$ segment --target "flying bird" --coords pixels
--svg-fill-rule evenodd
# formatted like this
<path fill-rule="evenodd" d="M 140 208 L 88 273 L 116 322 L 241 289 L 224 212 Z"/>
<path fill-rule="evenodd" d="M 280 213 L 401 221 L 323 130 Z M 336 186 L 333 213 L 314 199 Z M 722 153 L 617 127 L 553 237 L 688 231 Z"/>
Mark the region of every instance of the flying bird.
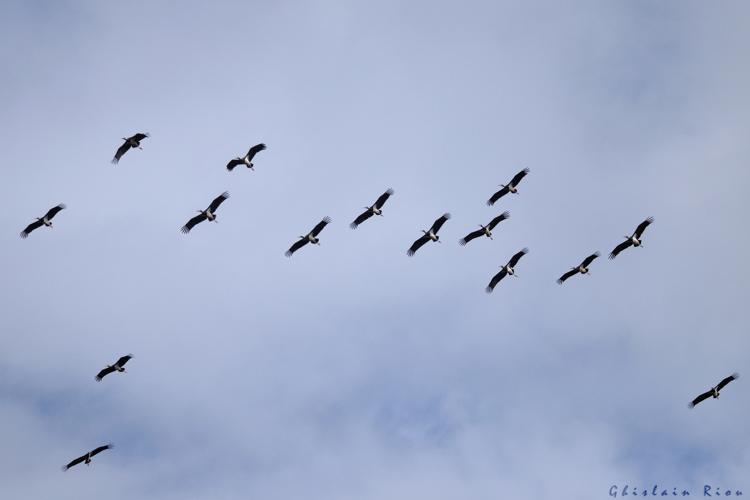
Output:
<path fill-rule="evenodd" d="M 584 260 L 579 266 L 571 268 L 571 270 L 562 275 L 557 281 L 559 284 L 563 284 L 564 281 L 578 273 L 585 274 L 589 274 L 589 270 L 588 268 L 595 259 L 600 256 L 599 252 L 595 252 L 584 259 Z"/>
<path fill-rule="evenodd" d="M 210 221 L 217 222 L 216 210 L 229 196 L 229 192 L 224 192 L 212 201 L 208 208 L 204 210 L 197 210 L 199 214 L 188 221 L 180 230 L 184 233 L 189 233 L 194 226 L 206 220 Z"/>
<path fill-rule="evenodd" d="M 692 402 L 689 403 L 689 409 L 694 407 L 701 402 L 711 397 L 715 398 L 715 399 L 719 398 L 719 392 L 728 384 L 734 380 L 736 380 L 740 377 L 738 373 L 735 373 L 725 378 L 716 386 L 704 393 L 695 398 Z"/>
<path fill-rule="evenodd" d="M 51 221 L 57 213 L 66 208 L 66 204 L 60 204 L 48 210 L 46 214 L 41 218 L 36 218 L 36 221 L 28 225 L 20 234 L 20 238 L 27 238 L 30 233 L 35 230 L 43 226 L 50 228 L 54 227 Z"/>
<path fill-rule="evenodd" d="M 522 250 L 513 255 L 506 265 L 504 265 L 501 269 L 491 280 L 489 284 L 486 288 L 486 293 L 491 293 L 499 282 L 507 275 L 517 276 L 514 269 L 518 262 L 524 255 L 528 253 L 528 248 L 523 248 Z"/>
<path fill-rule="evenodd" d="M 319 239 L 317 237 L 324 227 L 332 221 L 329 217 L 324 217 L 307 235 L 298 237 L 301 238 L 291 246 L 285 253 L 286 257 L 291 257 L 293 253 L 309 243 L 320 245 Z"/>
<path fill-rule="evenodd" d="M 124 365 L 133 357 L 132 354 L 128 354 L 119 358 L 114 365 L 108 365 L 97 374 L 95 378 L 98 383 L 107 375 L 116 371 L 121 373 L 125 373 Z"/>
<path fill-rule="evenodd" d="M 244 157 L 237 157 L 231 160 L 226 166 L 227 170 L 232 171 L 236 166 L 241 165 L 245 165 L 248 169 L 254 170 L 254 165 L 252 161 L 256 154 L 266 149 L 266 144 L 260 143 L 250 148 L 247 153 Z"/>
<path fill-rule="evenodd" d="M 502 189 L 493 194 L 489 200 L 487 201 L 487 205 L 491 206 L 499 199 L 505 195 L 509 193 L 517 194 L 518 190 L 517 187 L 520 182 L 530 171 L 528 168 L 526 168 L 516 174 L 507 185 L 501 184 Z"/>
<path fill-rule="evenodd" d="M 428 231 L 422 230 L 424 235 L 416 240 L 414 242 L 408 250 L 407 253 L 408 256 L 413 256 L 417 250 L 429 241 L 439 242 L 438 232 L 445 222 L 451 218 L 450 213 L 444 213 L 441 217 L 436 220 Z"/>
<path fill-rule="evenodd" d="M 132 148 L 136 148 L 141 149 L 140 142 L 145 138 L 149 137 L 149 133 L 138 133 L 128 138 L 122 138 L 123 141 L 125 141 L 118 149 L 115 154 L 112 160 L 112 164 L 117 164 L 121 158 L 126 152 Z"/>
<path fill-rule="evenodd" d="M 643 247 L 643 243 L 641 237 L 646 228 L 654 221 L 653 217 L 649 217 L 638 225 L 634 233 L 630 236 L 624 236 L 626 240 L 615 247 L 609 255 L 609 259 L 613 259 L 621 252 L 631 246 L 638 247 Z"/>
<path fill-rule="evenodd" d="M 389 188 L 380 196 L 372 206 L 368 207 L 364 207 L 365 211 L 358 216 L 350 225 L 351 229 L 355 229 L 362 223 L 374 215 L 382 216 L 382 207 L 388 199 L 394 192 L 393 190 Z"/>
<path fill-rule="evenodd" d="M 510 215 L 509 212 L 505 211 L 490 221 L 490 223 L 486 226 L 480 224 L 480 229 L 474 231 L 470 233 L 459 241 L 460 245 L 465 245 L 472 240 L 479 237 L 484 236 L 492 239 L 492 233 L 491 231 L 495 228 L 497 224 L 504 220 L 508 219 Z"/>
<path fill-rule="evenodd" d="M 88 465 L 91 463 L 91 459 L 96 455 L 106 450 L 114 448 L 114 445 L 110 443 L 106 445 L 100 446 L 81 456 L 73 460 L 63 467 L 63 472 L 78 464 L 82 462 Z"/>

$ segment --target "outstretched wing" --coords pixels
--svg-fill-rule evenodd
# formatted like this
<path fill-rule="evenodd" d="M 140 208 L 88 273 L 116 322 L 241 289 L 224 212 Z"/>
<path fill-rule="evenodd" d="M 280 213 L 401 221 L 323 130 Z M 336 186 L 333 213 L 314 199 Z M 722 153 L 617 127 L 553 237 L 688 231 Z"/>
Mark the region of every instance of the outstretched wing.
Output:
<path fill-rule="evenodd" d="M 489 206 L 493 205 L 496 201 L 505 195 L 509 192 L 509 190 L 508 186 L 504 186 L 502 189 L 494 193 L 491 197 L 487 202 L 488 207 Z"/>
<path fill-rule="evenodd" d="M 63 469 L 64 471 L 69 469 L 74 466 L 84 461 L 85 460 L 87 455 L 85 454 L 73 460 L 64 466 Z"/>
<path fill-rule="evenodd" d="M 252 162 L 252 160 L 257 153 L 266 149 L 266 145 L 262 143 L 260 143 L 250 148 L 247 154 L 248 160 Z"/>
<path fill-rule="evenodd" d="M 45 218 L 47 218 L 47 220 L 51 220 L 57 213 L 66 208 L 66 204 L 60 204 L 52 208 L 45 214 Z"/>
<path fill-rule="evenodd" d="M 707 399 L 713 395 L 713 391 L 709 390 L 695 398 L 690 404 L 689 402 L 689 407 L 692 408 L 696 406 L 698 404 L 706 399 Z"/>
<path fill-rule="evenodd" d="M 117 150 L 111 162 L 114 164 L 117 164 L 121 158 L 131 147 L 129 141 L 126 140 Z"/>
<path fill-rule="evenodd" d="M 735 373 L 725 378 L 717 385 L 717 390 L 719 391 L 728 384 L 732 381 L 738 379 L 739 377 L 739 373 Z"/>
<path fill-rule="evenodd" d="M 30 233 L 43 225 L 43 223 L 40 219 L 30 224 L 20 233 L 20 237 L 23 238 L 27 238 Z"/>
<path fill-rule="evenodd" d="M 330 218 L 326 216 L 312 229 L 311 234 L 316 237 L 322 231 L 325 226 L 331 222 Z"/>
<path fill-rule="evenodd" d="M 241 159 L 236 158 L 227 163 L 227 167 L 226 165 L 227 170 L 231 172 L 235 167 L 244 163 Z"/>
<path fill-rule="evenodd" d="M 365 221 L 371 217 L 372 217 L 373 213 L 368 209 L 359 215 L 350 225 L 351 229 L 356 229 L 358 225 L 362 224 Z"/>
<path fill-rule="evenodd" d="M 583 262 L 581 264 L 582 267 L 588 267 L 596 258 L 600 256 L 600 254 L 598 251 L 594 253 L 585 258 Z"/>
<path fill-rule="evenodd" d="M 616 246 L 612 251 L 609 256 L 609 259 L 613 259 L 620 253 L 624 250 L 629 247 L 633 244 L 631 240 L 629 239 L 625 241 Z"/>
<path fill-rule="evenodd" d="M 100 446 L 96 448 L 90 452 L 90 456 L 92 457 L 106 450 L 114 447 L 111 443 L 106 445 Z"/>
<path fill-rule="evenodd" d="M 435 234 L 437 234 L 440 229 L 446 221 L 450 219 L 451 217 L 450 213 L 444 213 L 441 217 L 436 220 L 435 221 L 431 227 L 431 231 Z"/>
<path fill-rule="evenodd" d="M 132 354 L 128 354 L 119 358 L 116 363 L 116 366 L 122 367 L 133 357 Z"/>
<path fill-rule="evenodd" d="M 307 244 L 310 241 L 306 238 L 302 238 L 293 244 L 285 253 L 286 257 L 291 257 L 292 254 Z"/>
<path fill-rule="evenodd" d="M 95 378 L 97 382 L 99 382 L 107 375 L 114 372 L 116 368 L 112 367 L 108 367 L 104 369 L 103 369 L 97 374 Z"/>
<path fill-rule="evenodd" d="M 186 234 L 189 233 L 194 226 L 207 219 L 206 213 L 202 212 L 201 213 L 190 219 L 181 229 L 182 232 Z"/>
<path fill-rule="evenodd" d="M 430 239 L 427 235 L 423 235 L 423 236 L 414 241 L 414 242 L 408 250 L 407 253 L 408 256 L 413 256 L 417 250 L 423 246 L 426 242 L 430 240 Z"/>
<path fill-rule="evenodd" d="M 465 245 L 472 240 L 483 235 L 484 233 L 483 229 L 479 229 L 470 233 L 460 240 L 459 241 L 460 245 L 464 246 Z"/>
<path fill-rule="evenodd" d="M 512 186 L 517 187 L 520 182 L 530 171 L 528 168 L 526 168 L 516 174 L 512 179 L 510 183 Z"/>
<path fill-rule="evenodd" d="M 518 252 L 512 257 L 508 263 L 509 267 L 515 267 L 515 266 L 521 258 L 522 257 L 527 253 L 528 253 L 528 248 L 523 248 L 522 250 Z"/>
<path fill-rule="evenodd" d="M 229 194 L 228 192 L 224 192 L 212 201 L 208 208 L 211 212 L 215 212 L 218 208 L 225 200 L 229 198 Z"/>
<path fill-rule="evenodd" d="M 136 133 L 130 138 L 128 139 L 138 142 L 142 141 L 144 139 L 149 137 L 149 133 Z"/>
<path fill-rule="evenodd" d="M 509 218 L 509 213 L 510 212 L 506 211 L 491 220 L 488 226 L 490 230 L 493 230 L 497 225 L 499 223 Z"/>
<path fill-rule="evenodd" d="M 389 188 L 379 197 L 378 198 L 375 203 L 374 206 L 379 209 L 383 206 L 389 197 L 394 193 L 393 189 Z"/>
<path fill-rule="evenodd" d="M 560 277 L 557 281 L 558 284 L 563 284 L 564 281 L 578 273 L 578 269 L 574 269 L 567 272 Z"/>
<path fill-rule="evenodd" d="M 647 227 L 654 221 L 653 217 L 649 217 L 638 225 L 634 233 L 635 237 L 639 239 Z"/>
<path fill-rule="evenodd" d="M 507 274 L 507 270 L 503 267 L 500 272 L 499 272 L 493 277 L 488 285 L 485 290 L 488 293 L 492 293 L 495 287 Z"/>

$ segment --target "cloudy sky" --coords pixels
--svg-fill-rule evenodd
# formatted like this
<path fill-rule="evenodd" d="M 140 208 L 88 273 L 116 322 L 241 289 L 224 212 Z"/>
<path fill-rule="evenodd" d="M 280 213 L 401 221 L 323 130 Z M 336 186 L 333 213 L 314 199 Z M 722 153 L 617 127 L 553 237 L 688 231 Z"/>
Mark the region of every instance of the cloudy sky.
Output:
<path fill-rule="evenodd" d="M 740 379 L 715 400 L 688 411 L 686 402 L 734 371 L 750 375 L 747 303 L 750 279 L 747 222 L 750 150 L 749 4 L 740 1 L 410 2 L 394 1 L 72 2 L 4 1 L 0 13 L 1 228 L 0 377 L 0 486 L 7 498 L 205 499 L 452 500 L 607 498 L 611 485 L 689 489 L 698 495 L 705 484 L 748 491 L 750 380 Z M 593 263 L 591 275 L 557 285 L 555 279 L 595 249 L 607 253 L 647 215 L 657 220 L 645 233 L 645 247 Z M 185 221 L 225 189 L 231 193 L 214 224 L 203 223 L 187 236 L 178 231 Z M 306 247 L 288 260 L 283 251 L 325 215 L 332 218 L 319 247 Z M 430 244 L 408 259 L 405 249 L 446 210 L 454 216 L 441 230 L 442 244 Z M 483 289 L 502 263 L 524 246 L 531 248 L 517 272 L 488 296 Z M 383 216 L 351 231 L 348 223 L 389 186 L 395 190 Z M 494 235 L 460 248 L 457 239 L 506 209 L 512 214 Z M 61 201 L 68 205 L 51 230 L 41 229 L 22 241 L 17 234 L 33 219 Z M 488 208 L 484 200 L 524 166 L 531 169 L 519 192 Z M 225 171 L 226 162 L 259 141 L 269 145 L 256 159 L 256 171 Z M 115 166 L 108 163 L 123 137 L 141 131 L 152 136 Z M 106 441 L 117 447 L 64 474 L 59 466 Z M 127 373 L 93 381 L 99 368 L 133 352 Z"/>

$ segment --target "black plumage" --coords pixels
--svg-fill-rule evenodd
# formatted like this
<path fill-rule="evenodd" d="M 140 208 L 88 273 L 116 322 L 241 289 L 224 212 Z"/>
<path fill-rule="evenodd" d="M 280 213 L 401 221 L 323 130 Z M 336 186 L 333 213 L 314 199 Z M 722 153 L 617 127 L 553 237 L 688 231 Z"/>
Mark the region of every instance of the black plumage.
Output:
<path fill-rule="evenodd" d="M 365 211 L 359 215 L 357 217 L 350 225 L 351 229 L 355 229 L 362 223 L 374 215 L 382 216 L 382 207 L 394 191 L 389 188 L 382 194 L 381 194 L 373 205 L 369 207 L 364 207 Z"/>
<path fill-rule="evenodd" d="M 422 230 L 424 235 L 413 242 L 411 246 L 407 251 L 407 256 L 413 256 L 417 250 L 429 241 L 439 242 L 438 232 L 445 222 L 451 218 L 450 213 L 444 213 L 442 216 L 435 220 L 433 224 L 428 231 Z"/>
<path fill-rule="evenodd" d="M 100 446 L 81 456 L 73 460 L 64 466 L 63 465 L 63 470 L 66 471 L 74 466 L 83 462 L 87 465 L 91 462 L 91 458 L 103 451 L 114 448 L 113 444 L 110 443 L 106 445 Z"/>
<path fill-rule="evenodd" d="M 506 265 L 502 266 L 501 270 L 493 276 L 485 291 L 488 293 L 492 293 L 497 284 L 506 276 L 509 275 L 516 276 L 514 268 L 523 256 L 528 253 L 528 248 L 524 248 L 513 255 Z"/>
<path fill-rule="evenodd" d="M 582 263 L 578 266 L 573 268 L 569 271 L 563 274 L 557 281 L 560 285 L 569 278 L 578 273 L 585 274 L 589 274 L 589 270 L 588 268 L 593 261 L 600 255 L 599 252 L 595 252 L 584 259 Z"/>
<path fill-rule="evenodd" d="M 509 184 L 505 185 L 500 184 L 503 188 L 493 194 L 487 202 L 487 205 L 492 205 L 498 200 L 502 197 L 509 193 L 514 193 L 514 194 L 518 192 L 517 187 L 521 181 L 530 171 L 528 168 L 526 168 L 516 174 L 511 180 Z"/>
<path fill-rule="evenodd" d="M 739 379 L 739 373 L 735 373 L 720 381 L 719 384 L 695 398 L 695 399 L 688 404 L 691 409 L 701 402 L 707 399 L 712 397 L 716 399 L 720 396 L 720 391 L 728 384 L 733 381 Z"/>
<path fill-rule="evenodd" d="M 492 219 L 487 226 L 480 225 L 480 229 L 474 231 L 468 234 L 463 238 L 459 242 L 462 246 L 475 239 L 482 236 L 485 236 L 492 239 L 492 230 L 502 221 L 508 219 L 510 215 L 509 212 L 506 211 Z"/>
<path fill-rule="evenodd" d="M 320 245 L 318 236 L 325 226 L 331 222 L 330 217 L 324 217 L 307 235 L 301 236 L 299 240 L 294 243 L 285 253 L 286 257 L 291 257 L 295 252 L 304 246 L 309 243 Z"/>
<path fill-rule="evenodd" d="M 116 371 L 121 372 L 125 372 L 124 367 L 127 362 L 133 357 L 132 354 L 128 354 L 119 358 L 114 365 L 108 365 L 103 369 L 96 375 L 95 379 L 99 382 L 106 376 Z"/>
<path fill-rule="evenodd" d="M 148 133 L 137 133 L 132 136 L 128 138 L 122 138 L 124 142 L 117 150 L 112 160 L 112 164 L 117 164 L 120 160 L 124 154 L 132 148 L 137 148 L 142 149 L 140 146 L 141 141 L 146 138 L 150 135 Z"/>
<path fill-rule="evenodd" d="M 254 165 L 252 161 L 256 154 L 267 149 L 266 144 L 260 143 L 250 148 L 247 153 L 244 157 L 237 157 L 231 160 L 226 166 L 227 170 L 232 171 L 236 166 L 245 164 L 248 169 L 254 170 Z"/>
<path fill-rule="evenodd" d="M 49 209 L 43 217 L 39 218 L 34 222 L 28 225 L 20 234 L 20 238 L 27 238 L 29 234 L 40 227 L 45 226 L 52 228 L 53 226 L 51 221 L 57 213 L 66 208 L 66 204 L 60 204 L 56 206 Z"/>
<path fill-rule="evenodd" d="M 224 192 L 213 200 L 207 209 L 203 210 L 197 210 L 199 214 L 190 219 L 180 230 L 185 234 L 189 233 L 194 226 L 206 220 L 217 222 L 216 210 L 225 200 L 229 198 L 229 192 Z"/>
<path fill-rule="evenodd" d="M 639 247 L 643 247 L 643 245 L 641 237 L 646 228 L 654 221 L 653 217 L 649 217 L 638 225 L 632 236 L 623 236 L 627 239 L 615 247 L 609 255 L 609 259 L 614 259 L 624 250 L 631 246 Z"/>

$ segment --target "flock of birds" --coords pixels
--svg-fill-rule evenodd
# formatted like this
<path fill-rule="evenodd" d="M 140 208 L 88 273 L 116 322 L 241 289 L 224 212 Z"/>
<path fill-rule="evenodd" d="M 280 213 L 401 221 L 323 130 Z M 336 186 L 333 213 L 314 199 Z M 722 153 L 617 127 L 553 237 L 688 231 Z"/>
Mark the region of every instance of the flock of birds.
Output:
<path fill-rule="evenodd" d="M 198 214 L 190 219 L 182 226 L 181 231 L 186 234 L 203 221 L 216 222 L 218 209 L 229 196 L 229 192 L 224 192 L 213 200 L 205 210 L 197 210 Z M 422 230 L 423 235 L 414 241 L 407 251 L 407 255 L 411 257 L 428 242 L 440 242 L 439 231 L 452 216 L 448 213 L 444 213 L 426 230 Z M 609 254 L 609 259 L 614 259 L 622 252 L 630 247 L 643 247 L 643 233 L 654 220 L 650 217 L 640 223 L 631 235 L 624 236 L 625 240 L 618 244 Z M 518 277 L 515 269 L 522 257 L 528 253 L 528 248 L 523 248 L 512 256 L 491 279 L 485 290 L 490 294 L 506 276 Z M 331 221 L 330 217 L 325 217 L 305 235 L 300 236 L 285 253 L 288 258 L 308 244 L 320 245 L 319 235 Z M 350 227 L 354 230 L 373 216 L 382 216 L 383 208 L 387 201 L 395 192 L 389 188 L 351 222 Z M 492 239 L 493 231 L 499 223 L 511 217 L 508 211 L 504 211 L 485 225 L 480 224 L 478 229 L 471 232 L 458 241 L 462 246 L 483 236 Z M 518 194 L 518 185 L 531 170 L 525 168 L 519 172 L 488 199 L 487 205 L 492 206 L 507 194 Z M 19 235 L 26 239 L 30 233 L 43 226 L 49 228 L 53 228 L 52 219 L 67 206 L 63 204 L 59 204 L 27 226 Z M 266 145 L 261 143 L 251 147 L 243 157 L 237 157 L 228 162 L 226 167 L 229 172 L 242 165 L 254 171 L 254 157 L 266 149 Z M 138 133 L 123 139 L 123 143 L 117 150 L 112 160 L 112 164 L 117 164 L 130 149 L 141 149 L 141 142 L 150 136 L 146 133 Z M 576 274 L 589 275 L 589 266 L 600 256 L 600 252 L 594 252 L 585 258 L 580 264 L 561 275 L 556 281 L 561 285 Z M 688 404 L 690 409 L 708 398 L 718 398 L 721 390 L 729 383 L 739 378 L 739 374 L 735 373 L 720 381 L 716 386 L 701 394 Z M 106 376 L 114 372 L 125 373 L 124 365 L 134 356 L 129 354 L 119 358 L 113 365 L 108 365 L 97 374 L 95 378 L 99 382 Z M 92 458 L 103 451 L 114 448 L 111 443 L 98 447 L 71 461 L 62 468 L 66 470 L 80 463 L 90 464 Z"/>

